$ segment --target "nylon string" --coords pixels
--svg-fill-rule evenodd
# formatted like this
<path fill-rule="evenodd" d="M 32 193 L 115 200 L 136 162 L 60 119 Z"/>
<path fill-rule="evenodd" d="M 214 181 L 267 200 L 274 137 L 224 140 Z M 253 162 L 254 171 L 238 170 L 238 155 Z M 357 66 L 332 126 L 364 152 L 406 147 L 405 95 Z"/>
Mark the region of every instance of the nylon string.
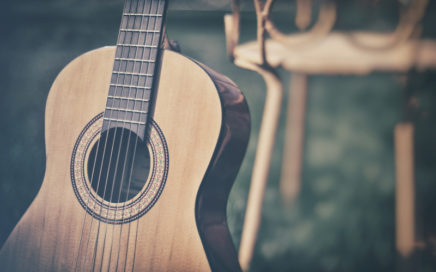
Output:
<path fill-rule="evenodd" d="M 111 239 L 108 271 L 110 268 L 112 254 L 112 250 L 114 238 L 114 234 L 115 224 L 112 227 L 112 235 Z M 140 13 L 144 14 L 148 2 L 143 2 L 144 4 L 141 11 L 139 8 L 139 1 L 136 9 L 136 13 Z M 136 47 L 135 55 L 134 59 L 144 59 L 143 54 L 144 56 L 145 48 L 142 52 L 142 56 L 138 56 L 138 51 Z M 121 177 L 124 177 L 126 167 L 127 157 L 127 151 L 126 153 Z M 136 145 L 138 138 L 136 138 L 132 162 L 132 167 L 133 167 L 136 155 L 136 150 L 137 146 Z M 141 67 L 146 62 L 139 62 L 139 70 L 138 74 L 140 75 L 141 71 Z M 121 195 L 121 189 L 118 193 L 118 198 L 117 203 L 120 203 Z M 140 17 L 140 25 L 142 26 L 144 18 L 144 15 Z M 128 146 L 130 143 L 130 137 L 132 132 L 129 130 Z M 124 178 L 122 178 L 120 188 L 122 188 L 124 183 Z M 140 125 L 137 128 L 136 134 L 139 135 Z M 136 61 L 134 61 L 133 70 L 134 72 L 136 65 Z M 142 92 L 142 100 L 144 100 L 144 95 L 146 91 Z M 118 253 L 120 250 L 120 242 L 118 245 Z M 132 85 L 133 77 L 132 75 L 130 86 Z M 137 97 L 138 89 L 137 87 L 135 97 Z M 112 190 L 111 197 L 111 201 L 112 203 L 113 192 Z M 115 208 L 115 214 L 117 213 L 118 207 Z M 134 108 L 137 101 L 133 101 Z M 130 96 L 131 88 L 129 88 L 129 98 Z M 120 227 L 120 236 L 121 234 L 121 228 L 122 224 Z M 129 194 L 127 192 L 126 200 Z M 135 21 L 139 18 L 135 17 Z M 139 42 L 139 34 L 137 43 Z M 148 21 L 147 23 L 147 29 L 148 27 Z M 146 40 L 144 38 L 144 43 Z M 151 3 L 150 8 L 151 10 Z M 138 80 L 139 82 L 139 75 Z M 132 37 L 133 39 L 133 34 Z"/>
<path fill-rule="evenodd" d="M 100 164 L 100 169 L 97 184 L 96 192 L 98 192 L 100 185 L 102 167 L 105 155 L 107 143 L 107 139 L 109 138 L 110 134 L 110 125 L 112 121 L 112 117 L 113 111 L 111 111 L 110 115 L 110 119 L 106 121 L 108 121 L 108 130 L 107 137 L 105 137 L 105 141 L 103 149 L 102 160 Z M 86 260 L 88 256 L 87 251 L 88 253 L 88 249 L 90 238 L 92 233 L 92 229 L 93 223 L 95 219 L 91 216 L 91 222 L 90 224 L 88 237 L 85 249 L 85 258 L 82 264 L 86 265 Z M 89 199 L 88 199 L 85 211 L 85 214 L 83 223 L 78 255 L 76 259 L 75 272 L 77 269 L 77 259 L 79 258 L 83 232 L 86 219 L 88 215 L 88 211 Z M 90 181 L 91 185 L 94 177 L 97 156 L 100 146 L 101 136 L 98 141 L 97 148 L 94 160 L 92 173 Z M 114 94 L 116 93 L 118 88 L 123 88 L 118 86 L 119 80 L 120 75 L 118 73 L 117 77 L 116 86 L 114 86 Z M 125 44 L 126 40 L 126 34 L 123 38 L 122 44 Z M 97 245 L 99 234 L 98 230 L 96 238 L 96 245 Z M 116 100 L 113 99 L 111 107 L 113 108 Z M 119 40 L 121 33 L 119 30 L 118 39 Z M 116 129 L 114 138 L 115 140 L 116 134 Z M 127 64 L 126 69 L 124 72 L 127 72 Z M 100 221 L 98 220 L 99 225 L 100 227 Z M 129 24 L 127 20 L 126 25 Z M 104 195 L 103 200 L 104 202 Z M 130 51 L 130 46 L 129 49 Z M 94 254 L 95 256 L 95 251 Z"/>
<path fill-rule="evenodd" d="M 96 263 L 98 247 L 99 236 L 101 224 L 101 222 L 99 219 L 98 225 L 97 238 L 95 243 L 94 250 L 92 269 L 94 272 Z M 113 145 L 109 159 L 110 161 L 108 167 L 104 191 L 103 196 L 103 202 L 106 195 L 106 186 L 108 181 L 108 177 L 111 166 L 111 164 Z M 101 263 L 100 272 L 103 266 L 104 254 L 106 238 L 107 226 L 107 222 L 105 225 L 105 235 L 103 241 Z M 130 50 L 135 50 L 135 57 L 137 52 L 137 47 L 129 46 L 128 49 L 128 56 L 130 56 Z M 129 147 L 131 135 L 131 131 L 129 128 L 129 133 L 127 146 L 127 151 Z M 129 92 L 127 99 L 127 105 L 128 105 L 132 88 L 128 86 Z M 130 40 L 129 38 L 128 44 L 133 44 L 133 35 L 130 35 Z M 128 17 L 126 25 L 128 26 L 122 29 L 127 29 L 130 21 L 132 18 Z M 137 10 L 140 0 L 136 0 L 136 6 L 135 10 Z M 113 141 L 114 144 L 117 131 L 115 128 L 115 133 Z M 119 143 L 121 148 L 123 139 L 122 136 Z M 129 10 L 132 11 L 132 6 L 132 2 L 130 2 Z M 127 30 L 123 38 L 124 42 L 125 40 L 127 36 Z M 131 86 L 133 76 L 131 76 L 129 86 Z M 134 16 L 133 21 L 133 26 L 134 26 L 136 18 Z M 100 217 L 102 213 L 102 205 L 100 208 Z M 127 72 L 128 66 L 127 64 L 124 72 Z M 123 125 L 127 125 L 125 121 L 122 121 Z M 118 73 L 117 78 L 117 82 L 120 75 Z M 128 155 L 128 151 L 126 152 L 126 159 Z M 116 166 L 115 164 L 115 169 L 117 169 L 118 161 Z M 125 50 L 124 46 L 121 51 Z M 122 84 L 126 84 L 125 80 Z M 123 134 L 125 129 L 122 129 Z M 122 182 L 124 179 L 122 175 Z M 114 175 L 114 179 L 117 177 Z M 125 42 L 120 45 L 125 44 Z M 131 127 L 131 124 L 128 125 Z M 138 124 L 138 128 L 140 127 Z M 122 187 L 121 185 L 120 191 Z M 118 156 L 119 159 L 119 153 Z M 124 174 L 124 168 L 123 171 Z"/>
<path fill-rule="evenodd" d="M 82 238 L 84 232 L 84 228 L 87 215 L 88 217 L 88 213 L 89 197 L 87 203 L 85 206 L 85 213 L 83 222 L 82 227 L 81 235 L 75 267 L 76 272 L 78 268 L 77 266 L 81 248 Z M 86 262 L 89 242 L 92 232 L 92 227 L 94 220 L 92 216 L 87 240 L 85 250 L 85 258 L 82 264 L 86 265 Z M 100 147 L 101 135 L 99 139 L 98 138 L 96 153 L 93 164 L 92 174 L 91 175 L 90 184 L 92 184 L 95 172 L 95 168 L 97 159 L 97 155 Z M 109 131 L 108 135 L 105 139 L 102 158 L 104 158 L 106 149 L 107 140 L 109 137 Z M 97 185 L 96 191 L 98 192 L 100 185 L 101 171 L 102 167 L 100 169 Z M 112 117 L 113 111 L 111 111 L 110 118 L 108 121 L 108 128 L 110 128 Z M 117 77 L 117 84 L 114 89 L 115 94 L 118 87 L 119 74 Z M 122 31 L 119 31 L 117 40 L 119 40 Z M 113 107 L 115 103 L 115 99 L 113 99 L 111 107 Z M 125 35 L 122 42 L 125 43 Z M 100 166 L 102 166 L 103 162 L 102 160 Z"/>
<path fill-rule="evenodd" d="M 100 185 L 101 175 L 107 144 L 107 140 L 110 136 L 110 125 L 112 118 L 108 120 L 108 131 L 106 136 L 100 168 L 96 191 L 98 192 Z M 120 228 L 118 243 L 118 249 L 116 266 L 116 270 L 118 270 L 121 247 L 122 228 L 125 222 L 124 213 L 126 202 L 125 200 L 122 209 L 122 222 Z M 113 153 L 114 146 L 117 130 L 113 129 L 115 134 L 112 143 L 103 196 L 103 204 L 106 195 L 106 191 Z M 114 178 L 111 190 L 110 203 L 112 202 L 114 188 L 119 162 L 120 151 L 123 139 L 124 129 L 123 129 L 115 165 L 115 171 Z M 133 175 L 133 170 L 138 140 L 138 137 L 136 137 L 132 163 L 130 169 L 128 186 L 126 196 L 126 201 L 129 195 L 131 182 Z M 98 219 L 98 229 L 94 246 L 92 270 L 95 269 L 100 231 L 101 221 Z M 75 264 L 75 271 L 76 271 L 82 243 L 85 223 L 88 212 L 88 205 L 86 205 L 86 211 L 84 217 L 78 251 Z M 126 152 L 121 179 L 121 184 L 118 196 L 118 203 L 120 202 L 124 179 L 124 175 L 126 168 L 127 157 L 129 152 Z M 128 245 L 130 242 L 131 222 L 129 222 L 128 239 L 127 237 L 124 271 L 126 270 L 128 254 Z M 103 242 L 103 247 L 101 257 L 101 263 L 100 272 L 104 264 L 104 256 L 107 232 L 107 222 Z M 145 10 L 147 3 L 150 3 L 148 13 L 151 13 L 154 3 L 147 2 L 143 6 L 143 14 L 140 18 L 140 24 L 141 26 L 146 15 Z M 136 247 L 139 225 L 136 221 L 136 229 L 132 270 L 133 271 L 135 262 L 136 252 Z M 88 237 L 86 247 L 84 265 L 86 265 L 87 254 L 89 242 L 92 231 L 92 224 L 95 219 L 91 217 L 90 231 Z M 125 12 L 138 13 L 142 13 L 138 9 L 140 0 L 136 4 L 136 12 L 132 10 L 133 3 L 129 2 L 129 6 L 126 5 Z M 135 51 L 135 59 L 141 59 L 146 60 L 145 56 L 138 56 L 138 47 L 128 46 L 128 56 L 130 56 L 130 51 L 133 47 Z M 112 231 L 108 269 L 109 270 L 111 266 L 112 249 L 113 245 L 115 231 Z M 149 70 L 151 63 L 147 62 L 139 62 L 140 67 L 138 75 L 140 77 L 141 65 L 146 67 L 145 72 Z M 152 33 L 152 45 L 158 35 L 158 51 L 160 43 L 160 33 Z M 96 152 L 91 177 L 91 184 L 94 176 L 98 151 Z M 132 86 L 133 76 L 130 78 L 129 93 L 127 100 L 127 106 L 129 102 L 132 90 Z M 133 100 L 134 108 L 136 103 L 144 103 L 144 97 L 146 90 L 144 89 L 142 96 L 142 101 Z M 130 128 L 127 145 L 127 151 L 129 148 L 132 131 Z M 157 9 L 158 13 L 161 9 L 161 0 L 158 0 Z M 151 16 L 149 17 L 147 23 L 147 30 L 152 30 L 149 28 Z M 126 31 L 121 44 L 125 44 L 127 33 Z M 97 143 L 97 151 L 99 150 L 101 140 L 101 136 Z M 154 23 L 154 31 L 159 18 L 155 18 Z M 140 125 L 138 123 L 136 133 L 139 136 Z M 152 54 L 152 50 L 150 47 L 148 59 L 149 61 Z M 133 60 L 133 72 L 135 71 L 136 61 Z M 125 25 L 129 25 L 131 19 L 129 16 Z M 135 44 L 131 41 L 135 35 L 131 35 L 129 44 Z M 147 33 L 144 40 L 145 44 L 150 33 Z M 119 84 L 120 73 L 117 76 L 117 85 Z M 133 16 L 133 25 L 138 18 L 137 18 Z M 119 87 L 114 85 L 115 94 Z M 121 53 L 127 48 L 123 47 L 120 51 Z M 102 205 L 100 208 L 100 217 L 102 213 Z M 145 55 L 145 47 L 141 54 Z M 119 208 L 115 207 L 115 215 Z M 137 87 L 135 97 L 137 97 L 138 89 Z M 114 98 L 112 104 L 112 108 L 115 102 Z M 113 223 L 112 230 L 116 227 Z M 161 24 L 163 24 L 163 18 L 161 18 Z M 127 64 L 124 72 L 127 72 Z M 147 141 L 147 135 L 143 138 Z M 126 125 L 125 119 L 122 123 Z M 121 30 L 118 36 L 120 39 Z M 147 177 L 147 180 L 150 174 L 150 170 Z M 127 124 L 131 127 L 133 124 Z M 88 198 L 87 204 L 90 203 Z M 123 17 L 122 23 L 125 21 Z M 112 109 L 111 115 L 114 113 Z"/>
<path fill-rule="evenodd" d="M 136 152 L 137 142 L 138 138 L 136 138 L 134 152 L 134 156 L 130 171 L 130 175 L 128 188 L 126 194 L 129 195 L 131 182 L 132 178 L 133 168 Z M 161 34 L 152 32 L 151 34 L 152 36 L 151 43 L 152 45 L 157 35 L 158 39 L 158 43 L 157 41 L 158 46 L 157 50 L 159 50 Z M 157 1 L 156 13 L 163 12 L 163 5 L 161 8 L 162 0 Z M 132 267 L 132 272 L 134 268 L 134 263 L 136 254 L 136 250 L 137 236 L 136 236 L 135 240 L 135 244 L 134 248 L 135 248 Z M 129 248 L 127 244 L 125 258 L 125 264 L 124 271 L 126 270 L 128 253 Z M 129 222 L 128 236 L 127 241 L 130 242 L 131 224 L 133 222 Z M 159 18 L 155 18 L 154 23 L 152 30 L 157 30 L 156 27 Z M 120 228 L 120 232 L 119 241 L 121 238 L 122 229 L 125 223 L 123 218 L 122 223 Z M 149 13 L 153 10 L 153 4 L 156 2 L 151 1 Z M 147 59 L 149 59 L 152 55 L 152 51 L 150 48 Z M 149 29 L 151 16 L 147 23 L 147 29 Z M 163 22 L 163 16 L 161 19 L 161 25 L 159 26 L 159 30 L 161 29 Z M 136 234 L 137 234 L 139 225 L 136 221 Z M 147 72 L 150 67 L 151 63 L 147 62 Z M 117 256 L 117 262 L 116 271 L 118 271 L 118 262 L 119 256 Z M 123 205 L 123 212 L 125 208 L 125 202 Z M 154 84 L 152 80 L 152 89 Z M 153 68 L 156 69 L 156 64 Z M 122 215 L 124 218 L 124 211 Z M 147 35 L 151 35 L 148 32 Z M 152 97 L 150 92 L 150 98 Z M 119 254 L 121 250 L 119 250 L 118 253 Z M 157 54 L 156 59 L 157 61 Z M 146 42 L 147 38 L 145 41 Z M 149 174 L 150 176 L 150 171 Z M 137 221 L 139 220 L 134 220 Z"/>

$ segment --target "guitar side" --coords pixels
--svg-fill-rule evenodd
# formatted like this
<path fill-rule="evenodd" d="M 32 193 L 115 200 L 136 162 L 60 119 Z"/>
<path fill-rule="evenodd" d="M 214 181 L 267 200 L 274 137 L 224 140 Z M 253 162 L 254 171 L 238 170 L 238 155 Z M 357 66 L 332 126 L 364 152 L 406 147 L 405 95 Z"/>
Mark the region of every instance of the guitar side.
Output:
<path fill-rule="evenodd" d="M 114 55 L 114 47 L 106 47 L 83 55 L 67 66 L 57 78 L 50 92 L 46 109 L 46 147 L 47 163 L 44 181 L 39 193 L 9 237 L 0 252 L 0 264 L 8 271 L 77 271 L 98 269 L 114 271 L 121 268 L 140 271 L 240 271 L 235 250 L 226 224 L 225 211 L 228 194 L 245 152 L 249 130 L 249 118 L 247 106 L 241 93 L 228 79 L 174 52 L 164 51 L 163 56 L 155 106 L 154 119 L 164 135 L 168 148 L 168 170 L 166 182 L 159 199 L 149 211 L 137 219 L 125 224 L 111 224 L 100 221 L 90 216 L 80 204 L 75 194 L 71 181 L 71 157 L 78 137 L 89 122 L 104 111 Z"/>

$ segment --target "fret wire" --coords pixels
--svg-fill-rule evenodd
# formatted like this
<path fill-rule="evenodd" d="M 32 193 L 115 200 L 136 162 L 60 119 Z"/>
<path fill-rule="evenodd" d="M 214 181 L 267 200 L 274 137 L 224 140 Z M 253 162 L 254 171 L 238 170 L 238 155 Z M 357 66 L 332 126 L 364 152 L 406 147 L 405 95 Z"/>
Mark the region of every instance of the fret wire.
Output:
<path fill-rule="evenodd" d="M 139 86 L 124 84 L 115 84 L 111 83 L 110 86 L 117 87 L 135 88 L 141 89 L 145 89 L 150 90 L 151 88 L 152 87 Z"/>
<path fill-rule="evenodd" d="M 160 14 L 152 14 L 148 13 L 150 14 L 134 13 L 124 13 L 123 16 L 144 16 L 157 17 L 161 17 L 164 15 Z"/>
<path fill-rule="evenodd" d="M 131 75 L 136 76 L 140 76 L 153 77 L 153 74 L 149 74 L 135 73 L 131 72 L 117 71 L 113 71 L 113 74 Z"/>
<path fill-rule="evenodd" d="M 133 47 L 148 48 L 158 48 L 158 46 L 154 45 L 148 45 L 132 44 L 117 44 L 117 46 L 128 46 Z"/>
<path fill-rule="evenodd" d="M 115 60 L 126 61 L 132 61 L 141 62 L 154 63 L 157 61 L 153 60 L 142 59 L 128 58 L 116 57 Z"/>
<path fill-rule="evenodd" d="M 128 28 L 124 29 L 120 29 L 120 31 L 127 32 L 134 32 L 149 33 L 160 33 L 160 30 L 151 30 L 135 29 Z"/>
<path fill-rule="evenodd" d="M 124 123 L 130 123 L 134 124 L 145 125 L 145 124 L 146 123 L 137 121 L 129 120 L 123 120 L 112 118 L 105 117 L 102 119 L 109 121 L 119 122 Z"/>
<path fill-rule="evenodd" d="M 161 31 L 163 22 L 165 1 L 161 2 L 157 2 L 152 1 L 147 4 L 138 6 L 133 5 L 124 10 L 122 17 L 122 25 L 120 28 L 120 39 L 117 45 L 117 51 L 115 59 L 116 63 L 113 70 L 113 80 L 117 79 L 117 84 L 110 84 L 111 88 L 115 88 L 112 94 L 120 94 L 107 97 L 121 101 L 117 103 L 123 103 L 131 101 L 135 105 L 136 103 L 141 104 L 141 108 L 133 107 L 137 110 L 118 109 L 116 107 L 106 107 L 107 110 L 121 110 L 121 112 L 130 112 L 138 114 L 144 114 L 148 111 L 148 107 L 146 103 L 150 103 L 150 98 L 144 100 L 143 98 L 151 95 L 154 72 L 154 66 L 157 61 L 156 57 L 159 49 L 159 42 L 161 39 Z M 129 77 L 130 75 L 135 82 L 128 83 Z M 129 97 L 140 97 L 142 92 L 142 98 L 131 98 Z M 119 93 L 118 88 L 124 90 Z M 139 76 L 139 83 L 138 81 L 135 76 Z M 114 119 L 113 121 L 122 121 Z M 129 95 L 125 92 L 128 91 Z"/>
<path fill-rule="evenodd" d="M 131 98 L 132 88 L 133 87 L 129 87 L 128 97 L 125 97 L 113 95 L 108 95 L 108 99 L 112 99 L 116 100 L 122 101 L 126 101 L 126 103 L 133 102 L 133 107 L 137 103 L 141 103 L 141 109 L 142 107 L 142 103 L 148 103 L 142 99 L 135 98 Z M 128 109 L 123 110 L 115 108 L 113 102 L 111 107 L 107 106 L 105 110 L 111 110 L 110 118 L 112 117 L 112 113 L 120 112 L 124 112 L 125 115 L 124 120 L 118 120 L 124 123 L 128 121 L 127 114 L 130 113 L 136 114 L 134 111 L 128 111 Z M 130 17 L 126 20 L 126 27 L 135 27 L 139 26 L 138 19 L 142 21 L 142 18 Z M 116 45 L 123 50 L 134 51 L 134 57 L 138 56 L 138 50 L 139 46 L 134 46 L 128 47 L 125 45 Z M 116 87 L 125 88 L 121 86 L 133 86 L 131 81 L 130 85 L 124 84 L 128 82 L 123 81 L 122 84 L 111 84 L 111 87 L 115 87 L 114 95 L 116 92 Z M 132 44 L 132 46 L 135 41 L 133 35 L 130 35 L 130 42 L 125 39 L 118 44 Z M 134 96 L 136 96 L 138 92 L 138 88 L 136 87 Z M 106 118 L 110 123 L 111 120 L 118 121 L 114 118 L 110 119 Z M 115 67 L 113 73 L 117 74 L 121 74 L 121 72 L 115 72 Z M 137 115 L 142 113 L 136 112 Z M 127 37 L 127 34 L 122 36 Z M 118 78 L 116 82 L 118 83 Z M 139 89 L 144 89 L 143 87 Z"/>
<path fill-rule="evenodd" d="M 135 113 L 144 114 L 148 114 L 148 111 L 135 110 L 125 109 L 110 107 L 106 107 L 107 110 L 122 111 Z"/>
<path fill-rule="evenodd" d="M 125 28 L 134 27 L 135 25 L 136 18 L 134 17 L 125 17 L 123 16 L 121 24 L 120 29 Z M 126 33 L 122 33 L 122 31 L 119 31 L 119 39 L 123 39 L 118 41 L 120 42 L 118 43 L 133 43 L 133 37 L 131 34 L 129 40 L 125 39 L 128 37 Z M 123 97 L 118 96 L 114 96 L 108 95 L 108 99 L 113 99 L 112 106 L 112 107 L 110 107 L 106 106 L 105 112 L 105 116 L 108 109 L 113 107 L 114 106 L 115 106 L 115 102 L 117 99 L 120 100 L 127 100 L 127 104 L 130 101 Z M 116 93 L 117 85 L 123 85 L 117 83 L 125 83 L 123 79 L 123 82 L 119 82 L 119 76 L 117 76 L 116 84 L 111 84 L 110 86 L 115 88 L 114 94 Z M 125 7 L 127 9 L 123 12 L 129 12 L 132 8 L 131 4 L 128 0 Z M 130 51 L 135 49 L 135 54 L 136 56 L 137 47 L 124 47 L 129 51 L 128 55 L 130 55 Z M 106 117 L 107 118 L 103 118 L 109 121 L 110 124 L 111 120 L 118 121 L 115 119 Z M 117 45 L 118 50 L 124 51 L 123 50 L 123 48 Z M 112 111 L 109 116 L 112 117 L 114 111 Z M 130 95 L 130 90 L 132 89 L 129 89 L 129 97 Z M 130 4 L 128 8 L 127 4 Z M 135 103 L 134 99 L 132 103 Z"/>
<path fill-rule="evenodd" d="M 138 42 L 139 36 L 135 40 L 135 35 L 130 33 L 124 33 L 124 36 L 129 37 L 130 34 L 130 40 L 128 43 L 122 42 L 117 45 L 120 49 L 122 51 L 127 49 L 129 53 L 128 52 L 128 56 L 130 56 L 130 51 L 132 50 L 135 57 L 138 55 L 138 50 L 139 46 L 133 46 L 127 47 L 126 43 L 127 44 L 133 44 Z M 142 23 L 143 17 L 127 17 L 128 24 L 124 28 L 128 29 L 129 28 L 136 28 L 140 27 L 141 23 Z M 133 102 L 134 107 L 138 100 L 142 102 L 144 101 L 141 99 L 131 98 L 132 93 L 132 89 L 133 88 L 129 87 L 128 96 L 124 97 L 118 96 L 118 98 L 112 97 L 113 98 L 118 99 L 122 101 L 126 101 L 126 103 Z M 117 77 L 122 74 L 127 76 L 127 71 L 124 73 L 119 72 L 115 73 L 115 68 L 113 73 L 118 75 Z M 130 10 L 133 12 L 137 11 L 138 6 L 140 3 L 139 1 L 137 5 L 133 10 L 132 5 Z M 138 89 L 135 89 L 133 94 L 136 98 L 137 92 L 138 94 Z M 126 114 L 123 119 L 127 120 L 127 111 L 121 111 Z M 129 85 L 133 85 L 132 78 Z M 119 32 L 122 32 L 123 27 L 121 27 Z M 128 82 L 123 81 L 124 85 Z M 111 85 L 116 88 L 117 86 Z M 115 90 L 114 94 L 116 94 L 116 89 Z M 107 107 L 106 109 L 111 109 Z M 135 66 L 135 63 L 132 64 Z M 140 21 L 139 23 L 138 18 Z"/>
<path fill-rule="evenodd" d="M 145 102 L 149 102 L 149 99 L 132 98 L 125 97 L 121 96 L 108 95 L 108 98 L 118 99 L 123 100 L 136 101 Z M 110 107 L 105 107 L 108 108 Z"/>

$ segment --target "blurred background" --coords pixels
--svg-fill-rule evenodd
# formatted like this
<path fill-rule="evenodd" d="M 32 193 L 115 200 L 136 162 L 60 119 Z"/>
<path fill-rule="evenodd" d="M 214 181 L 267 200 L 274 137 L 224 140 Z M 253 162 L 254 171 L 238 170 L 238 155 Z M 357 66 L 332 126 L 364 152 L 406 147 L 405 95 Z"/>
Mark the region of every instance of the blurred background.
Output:
<path fill-rule="evenodd" d="M 403 271 L 402 261 L 395 247 L 395 167 L 394 128 L 397 123 L 407 121 L 415 125 L 414 141 L 415 181 L 415 235 L 417 245 L 411 257 L 412 271 L 436 271 L 436 219 L 434 213 L 436 206 L 436 119 L 436 72 L 429 70 L 411 70 L 399 73 L 379 72 L 361 76 L 353 75 L 313 75 L 308 78 L 308 89 L 300 192 L 292 203 L 285 205 L 280 196 L 280 180 L 285 133 L 289 72 L 282 70 L 278 72 L 285 85 L 285 94 L 263 206 L 262 219 L 250 271 Z M 44 119 L 45 102 L 52 82 L 63 67 L 80 54 L 99 47 L 115 44 L 123 5 L 123 0 L 7 0 L 2 2 L 2 15 L 0 19 L 0 83 L 0 245 L 3 243 L 37 193 L 43 179 L 45 164 Z M 239 247 L 251 176 L 265 98 L 265 83 L 259 74 L 236 67 L 227 56 L 223 19 L 224 14 L 230 12 L 231 1 L 175 0 L 170 3 L 167 19 L 167 31 L 169 38 L 178 41 L 184 54 L 200 61 L 233 79 L 245 93 L 251 111 L 252 129 L 248 150 L 228 203 L 228 222 L 236 248 Z M 333 31 L 367 31 L 392 32 L 398 24 L 400 8 L 409 5 L 409 0 L 354 0 L 350 1 L 337 1 L 337 17 Z M 274 21 L 281 30 L 287 33 L 296 33 L 300 31 L 295 25 L 296 2 L 288 0 L 278 0 L 273 10 Z M 256 18 L 252 1 L 241 1 L 241 43 L 256 39 Z M 436 39 L 436 2 L 429 1 L 421 26 L 420 37 L 424 39 Z M 318 1 L 314 0 L 314 13 L 309 26 L 316 22 Z"/>

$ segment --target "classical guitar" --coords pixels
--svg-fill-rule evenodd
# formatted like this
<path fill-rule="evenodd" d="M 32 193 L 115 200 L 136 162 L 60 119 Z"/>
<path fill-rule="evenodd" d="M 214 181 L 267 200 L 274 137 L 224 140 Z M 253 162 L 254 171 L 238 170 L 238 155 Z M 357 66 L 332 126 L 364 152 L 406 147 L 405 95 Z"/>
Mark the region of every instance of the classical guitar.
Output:
<path fill-rule="evenodd" d="M 47 164 L 44 181 L 38 195 L 12 232 L 0 252 L 0 271 L 239 271 L 240 267 L 226 222 L 226 205 L 229 192 L 245 152 L 249 131 L 249 116 L 246 102 L 238 88 L 226 77 L 197 62 L 172 51 L 162 49 L 162 32 L 167 4 L 167 0 L 125 0 L 117 47 L 106 47 L 86 53 L 68 64 L 54 82 L 47 99 L 45 128 Z"/>

